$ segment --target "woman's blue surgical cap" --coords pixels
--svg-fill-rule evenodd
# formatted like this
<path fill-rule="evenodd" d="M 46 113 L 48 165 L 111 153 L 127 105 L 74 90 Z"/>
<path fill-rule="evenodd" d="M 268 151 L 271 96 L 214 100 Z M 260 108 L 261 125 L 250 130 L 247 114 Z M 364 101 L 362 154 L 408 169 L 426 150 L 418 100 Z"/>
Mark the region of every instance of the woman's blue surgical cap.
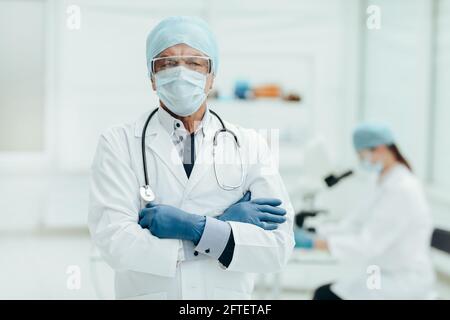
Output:
<path fill-rule="evenodd" d="M 182 43 L 200 51 L 212 59 L 212 66 L 214 74 L 217 75 L 218 65 L 218 47 L 215 37 L 206 22 L 198 17 L 184 16 L 174 16 L 163 19 L 158 25 L 157 24 L 148 36 L 146 42 L 146 50 L 147 66 L 150 74 L 151 70 L 151 60 L 164 50 L 172 46 Z"/>
<path fill-rule="evenodd" d="M 382 145 L 390 145 L 395 143 L 395 141 L 392 132 L 388 126 L 384 124 L 380 123 L 362 123 L 356 127 L 353 133 L 353 141 L 355 149 L 359 151 L 376 147 Z"/>

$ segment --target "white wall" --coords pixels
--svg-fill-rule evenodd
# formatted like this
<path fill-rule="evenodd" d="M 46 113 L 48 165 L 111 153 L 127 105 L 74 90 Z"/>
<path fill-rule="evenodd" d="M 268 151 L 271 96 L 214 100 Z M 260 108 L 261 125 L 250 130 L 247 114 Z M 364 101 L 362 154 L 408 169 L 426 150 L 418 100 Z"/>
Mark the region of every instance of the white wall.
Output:
<path fill-rule="evenodd" d="M 427 163 L 428 131 L 430 100 L 430 43 L 431 8 L 429 0 L 399 0 L 395 1 L 381 0 L 367 2 L 378 5 L 381 9 L 381 29 L 366 30 L 365 65 L 363 112 L 364 120 L 374 120 L 383 121 L 391 125 L 395 132 L 399 145 L 411 161 L 416 171 L 421 177 L 426 178 Z"/>
<path fill-rule="evenodd" d="M 437 188 L 450 192 L 450 141 L 449 137 L 450 109 L 450 19 L 450 0 L 439 0 L 437 3 L 437 23 L 436 27 L 437 31 L 436 42 L 436 62 L 435 95 L 435 105 L 433 121 L 434 133 L 432 137 L 434 142 L 433 146 L 432 169 L 432 179 Z"/>
<path fill-rule="evenodd" d="M 450 100 L 449 88 L 450 54 L 450 0 L 399 0 L 395 1 L 381 0 L 379 1 L 368 1 L 367 4 L 377 4 L 381 9 L 381 30 L 365 30 L 364 55 L 364 65 L 362 113 L 364 120 L 378 120 L 386 122 L 393 127 L 400 147 L 413 166 L 414 170 L 428 186 L 431 201 L 445 205 L 445 216 L 441 205 L 434 211 L 438 224 L 445 223 L 442 219 L 448 219 L 450 214 L 450 198 L 448 194 L 450 187 L 450 169 L 448 165 L 450 161 L 450 148 L 448 124 L 450 120 L 449 106 Z"/>
<path fill-rule="evenodd" d="M 44 147 L 44 64 L 44 6 L 42 0 L 29 3 L 5 1 L 0 4 L 0 91 L 0 152 L 32 152 L 41 151 Z"/>

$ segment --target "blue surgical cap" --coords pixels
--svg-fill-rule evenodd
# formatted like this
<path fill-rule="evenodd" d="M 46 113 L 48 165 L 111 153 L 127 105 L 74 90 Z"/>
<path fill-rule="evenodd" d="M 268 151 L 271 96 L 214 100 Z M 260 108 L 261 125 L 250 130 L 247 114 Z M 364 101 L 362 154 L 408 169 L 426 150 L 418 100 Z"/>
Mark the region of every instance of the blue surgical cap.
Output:
<path fill-rule="evenodd" d="M 373 123 L 362 123 L 356 127 L 353 133 L 353 140 L 354 146 L 357 151 L 373 148 L 382 145 L 390 145 L 395 143 L 395 141 L 392 132 L 388 126 L 384 124 L 380 123 Z"/>
<path fill-rule="evenodd" d="M 182 43 L 200 51 L 212 59 L 213 74 L 217 75 L 218 65 L 218 47 L 215 37 L 206 22 L 198 17 L 184 16 L 173 16 L 164 19 L 151 31 L 147 37 L 146 44 L 146 54 L 148 71 L 151 72 L 151 60 L 167 48 Z"/>

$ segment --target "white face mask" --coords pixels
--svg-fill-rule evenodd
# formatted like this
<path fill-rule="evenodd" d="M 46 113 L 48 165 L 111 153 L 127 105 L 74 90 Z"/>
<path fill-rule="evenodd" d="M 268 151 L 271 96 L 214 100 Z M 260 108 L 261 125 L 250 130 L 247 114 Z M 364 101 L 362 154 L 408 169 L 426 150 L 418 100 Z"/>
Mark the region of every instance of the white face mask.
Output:
<path fill-rule="evenodd" d="M 373 173 L 379 174 L 382 172 L 383 168 L 383 164 L 380 162 L 373 163 L 371 160 L 372 156 L 371 155 L 369 156 L 365 156 L 363 160 L 361 162 L 361 167 L 366 171 Z"/>
<path fill-rule="evenodd" d="M 202 104 L 206 100 L 207 94 L 205 93 L 206 75 L 195 71 L 190 70 L 182 66 L 175 67 L 160 71 L 155 74 L 155 81 L 157 94 L 161 100 L 168 109 L 177 115 L 182 116 L 188 116 L 194 113 Z"/>

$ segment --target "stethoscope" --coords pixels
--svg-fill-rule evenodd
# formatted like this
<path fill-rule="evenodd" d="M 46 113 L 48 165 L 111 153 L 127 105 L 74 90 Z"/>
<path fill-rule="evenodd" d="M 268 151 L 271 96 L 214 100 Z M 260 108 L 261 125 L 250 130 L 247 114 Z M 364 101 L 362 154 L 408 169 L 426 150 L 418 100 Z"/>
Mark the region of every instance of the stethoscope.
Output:
<path fill-rule="evenodd" d="M 224 123 L 218 114 L 213 111 L 214 110 L 208 109 L 220 122 L 222 127 L 215 132 L 213 140 L 213 164 L 214 172 L 217 183 L 222 190 L 231 191 L 240 187 L 243 185 L 245 175 L 244 174 L 244 165 L 242 159 L 240 148 L 240 144 L 238 139 L 235 133 L 229 129 L 227 129 Z M 218 175 L 216 163 L 215 159 L 216 155 L 216 151 L 218 136 L 223 133 L 228 133 L 232 135 L 234 139 L 234 143 L 239 155 L 240 161 L 240 167 L 241 175 L 239 183 L 235 185 L 228 185 L 220 182 Z M 155 200 L 155 195 L 149 184 L 148 172 L 147 169 L 146 152 L 145 143 L 146 131 L 149 123 L 152 118 L 158 110 L 157 108 L 151 112 L 146 121 L 143 128 L 142 133 L 141 143 L 142 155 L 143 167 L 144 173 L 145 185 L 140 187 L 140 195 L 143 201 L 147 202 L 151 202 Z"/>

